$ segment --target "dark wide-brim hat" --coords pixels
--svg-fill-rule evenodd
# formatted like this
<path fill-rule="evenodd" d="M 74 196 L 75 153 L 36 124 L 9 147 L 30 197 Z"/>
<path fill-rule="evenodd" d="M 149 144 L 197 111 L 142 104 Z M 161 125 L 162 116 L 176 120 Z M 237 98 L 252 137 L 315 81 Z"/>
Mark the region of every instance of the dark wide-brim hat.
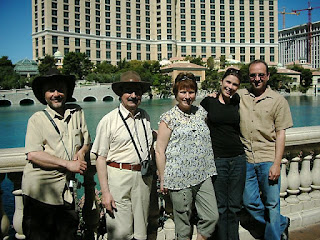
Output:
<path fill-rule="evenodd" d="M 67 88 L 66 101 L 68 102 L 72 101 L 72 96 L 74 91 L 75 85 L 75 76 L 73 75 L 62 75 L 58 69 L 53 68 L 48 70 L 45 74 L 46 75 L 39 76 L 34 79 L 32 83 L 32 89 L 35 96 L 42 104 L 46 105 L 47 103 L 44 96 L 45 94 L 43 87 L 44 89 L 44 84 L 53 81 L 61 81 L 66 83 Z"/>
<path fill-rule="evenodd" d="M 150 90 L 150 83 L 141 81 L 141 77 L 140 76 L 137 72 L 133 71 L 128 71 L 121 74 L 120 81 L 112 84 L 112 89 L 118 96 L 122 96 L 123 93 L 122 88 L 123 90 L 123 86 L 130 84 L 134 84 L 141 87 L 142 93 L 144 93 Z"/>

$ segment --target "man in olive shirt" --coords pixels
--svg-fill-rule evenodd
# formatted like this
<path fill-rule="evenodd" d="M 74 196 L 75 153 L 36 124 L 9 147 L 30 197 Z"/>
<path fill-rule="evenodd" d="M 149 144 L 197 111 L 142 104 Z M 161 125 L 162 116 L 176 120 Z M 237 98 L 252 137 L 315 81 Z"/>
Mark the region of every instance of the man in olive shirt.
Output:
<path fill-rule="evenodd" d="M 253 217 L 257 221 L 265 225 L 264 239 L 286 239 L 288 234 L 289 219 L 280 214 L 280 167 L 285 145 L 285 131 L 293 125 L 289 106 L 286 100 L 279 94 L 267 87 L 267 82 L 269 78 L 268 66 L 263 60 L 255 60 L 249 64 L 249 74 L 251 86 L 249 90 L 244 89 L 238 91 L 241 98 L 240 105 L 240 123 L 241 139 L 245 147 L 247 159 L 246 183 L 243 198 L 245 208 Z"/>
<path fill-rule="evenodd" d="M 113 91 L 120 97 L 121 101 L 119 107 L 108 113 L 102 118 L 97 127 L 95 140 L 92 148 L 92 152 L 97 155 L 96 167 L 102 194 L 102 203 L 107 211 L 107 225 L 108 239 L 117 240 L 129 240 L 133 239 L 142 240 L 147 239 L 147 231 L 150 195 L 152 176 L 142 176 L 141 162 L 149 158 L 152 145 L 153 139 L 149 115 L 143 110 L 137 107 L 141 104 L 142 94 L 149 90 L 150 84 L 146 82 L 142 82 L 140 77 L 135 71 L 129 71 L 122 74 L 120 81 L 112 84 Z"/>
<path fill-rule="evenodd" d="M 24 197 L 24 202 L 23 231 L 27 239 L 38 240 L 49 240 L 58 239 L 71 240 L 75 239 L 78 225 L 78 217 L 75 211 L 75 205 L 72 193 L 72 188 L 71 183 L 75 173 L 82 173 L 88 168 L 83 156 L 89 151 L 90 138 L 82 109 L 78 105 L 72 104 L 65 105 L 66 101 L 72 100 L 72 96 L 75 85 L 75 76 L 61 75 L 57 69 L 51 69 L 46 75 L 35 78 L 32 84 L 33 93 L 41 103 L 47 105 L 44 111 L 39 111 L 32 115 L 28 122 L 26 137 L 25 149 L 28 161 L 24 169 L 22 183 L 22 189 Z"/>

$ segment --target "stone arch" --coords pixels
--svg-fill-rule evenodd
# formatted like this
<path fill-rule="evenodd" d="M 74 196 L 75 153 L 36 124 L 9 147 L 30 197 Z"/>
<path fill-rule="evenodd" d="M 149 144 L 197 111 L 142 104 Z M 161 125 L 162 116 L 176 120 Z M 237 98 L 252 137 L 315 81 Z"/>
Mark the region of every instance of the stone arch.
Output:
<path fill-rule="evenodd" d="M 0 107 L 11 106 L 12 105 L 11 101 L 7 100 L 0 100 Z"/>
<path fill-rule="evenodd" d="M 109 101 L 113 101 L 115 99 L 111 96 L 106 96 L 104 97 L 103 97 L 102 101 L 107 101 L 105 102 Z"/>
<path fill-rule="evenodd" d="M 34 100 L 32 99 L 24 99 L 20 100 L 20 103 L 18 104 L 23 105 L 33 105 L 34 104 Z"/>
<path fill-rule="evenodd" d="M 70 101 L 68 102 L 77 102 L 77 99 L 73 97 L 72 97 Z"/>
<path fill-rule="evenodd" d="M 84 102 L 94 102 L 98 100 L 93 96 L 88 96 L 84 98 L 83 101 Z"/>

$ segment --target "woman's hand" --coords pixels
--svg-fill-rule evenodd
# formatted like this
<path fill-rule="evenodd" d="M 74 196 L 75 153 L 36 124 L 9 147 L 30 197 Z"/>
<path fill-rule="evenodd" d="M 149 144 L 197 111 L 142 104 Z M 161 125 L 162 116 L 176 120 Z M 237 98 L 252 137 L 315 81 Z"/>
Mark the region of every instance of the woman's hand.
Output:
<path fill-rule="evenodd" d="M 164 185 L 164 180 L 160 180 L 160 192 L 165 195 L 168 193 L 168 188 L 165 188 Z"/>

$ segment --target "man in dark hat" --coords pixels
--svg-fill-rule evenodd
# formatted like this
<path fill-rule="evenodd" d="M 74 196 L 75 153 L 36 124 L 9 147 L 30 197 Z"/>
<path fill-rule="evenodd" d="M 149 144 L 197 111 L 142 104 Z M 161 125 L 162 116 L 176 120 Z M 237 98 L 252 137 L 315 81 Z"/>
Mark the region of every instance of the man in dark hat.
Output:
<path fill-rule="evenodd" d="M 96 166 L 102 194 L 102 203 L 107 211 L 107 225 L 108 239 L 117 239 L 121 240 L 130 239 L 147 239 L 147 226 L 150 191 L 151 189 L 152 176 L 145 175 L 145 163 L 151 159 L 150 153 L 153 142 L 152 131 L 150 125 L 150 120 L 148 114 L 143 110 L 137 107 L 141 104 L 142 94 L 149 90 L 150 84 L 146 82 L 142 82 L 139 74 L 133 71 L 129 71 L 122 74 L 120 81 L 112 84 L 113 91 L 120 97 L 121 101 L 120 106 L 109 113 L 102 118 L 96 130 L 96 137 L 91 151 L 97 155 L 97 159 Z"/>
<path fill-rule="evenodd" d="M 39 111 L 32 115 L 28 122 L 25 145 L 26 156 L 28 161 L 23 172 L 22 187 L 24 198 L 23 227 L 23 231 L 27 238 L 32 240 L 61 239 L 69 240 L 75 238 L 78 225 L 78 217 L 75 211 L 75 205 L 73 197 L 73 187 L 72 185 L 75 173 L 83 174 L 87 167 L 84 157 L 89 150 L 90 138 L 82 109 L 78 105 L 65 103 L 71 100 L 75 85 L 75 76 L 61 75 L 57 69 L 50 69 L 45 76 L 40 76 L 34 79 L 32 86 L 34 94 L 39 101 L 47 106 L 43 111 Z"/>

